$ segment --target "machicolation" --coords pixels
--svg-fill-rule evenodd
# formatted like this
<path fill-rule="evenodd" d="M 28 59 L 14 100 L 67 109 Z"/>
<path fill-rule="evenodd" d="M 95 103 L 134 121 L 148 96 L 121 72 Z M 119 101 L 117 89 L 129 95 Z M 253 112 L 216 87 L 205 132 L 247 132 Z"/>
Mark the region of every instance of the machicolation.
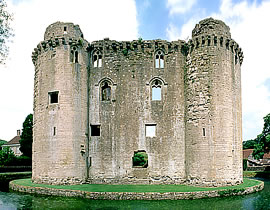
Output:
<path fill-rule="evenodd" d="M 176 41 L 156 40 L 115 41 L 108 38 L 90 43 L 84 39 L 83 34 L 78 25 L 70 23 L 56 22 L 46 29 L 44 41 L 40 42 L 33 52 L 32 59 L 35 66 L 34 97 L 34 112 L 33 171 L 32 180 L 36 183 L 59 184 L 93 183 L 100 184 L 187 184 L 207 186 L 222 186 L 242 183 L 242 115 L 241 92 L 241 65 L 243 61 L 243 54 L 240 47 L 231 37 L 229 27 L 223 21 L 207 18 L 196 25 L 192 33 L 192 39 L 187 42 L 180 40 Z"/>

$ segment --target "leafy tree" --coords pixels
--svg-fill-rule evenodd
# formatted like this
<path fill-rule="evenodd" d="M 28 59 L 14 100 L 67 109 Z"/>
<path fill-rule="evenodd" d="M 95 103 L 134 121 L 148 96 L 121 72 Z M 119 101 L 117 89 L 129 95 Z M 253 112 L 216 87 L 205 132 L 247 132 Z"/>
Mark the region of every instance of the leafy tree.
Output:
<path fill-rule="evenodd" d="M 5 166 L 14 165 L 14 164 L 16 161 L 16 157 L 12 150 L 8 147 L 4 147 L 0 152 L 0 166 Z"/>
<path fill-rule="evenodd" d="M 23 155 L 31 158 L 32 156 L 32 150 L 33 134 L 32 130 L 33 124 L 33 115 L 31 114 L 29 114 L 26 118 L 23 124 L 23 126 L 20 143 L 20 150 L 23 154 Z"/>
<path fill-rule="evenodd" d="M 0 140 L 0 150 L 2 150 L 2 145 L 7 143 L 8 142 L 4 140 Z"/>
<path fill-rule="evenodd" d="M 257 136 L 256 141 L 256 142 L 253 153 L 253 157 L 254 157 L 257 159 L 261 159 L 266 152 L 267 154 L 270 150 L 270 113 L 264 117 L 264 125 L 262 133 Z"/>
<path fill-rule="evenodd" d="M 254 149 L 255 144 L 257 143 L 256 140 L 246 140 L 248 141 L 243 141 L 243 149 Z"/>
<path fill-rule="evenodd" d="M 10 22 L 12 19 L 12 15 L 5 9 L 7 9 L 7 5 L 5 1 L 6 0 L 0 0 L 0 64 L 3 64 L 8 54 L 9 50 L 7 43 L 7 42 L 11 36 L 13 36 L 12 30 L 10 26 Z"/>

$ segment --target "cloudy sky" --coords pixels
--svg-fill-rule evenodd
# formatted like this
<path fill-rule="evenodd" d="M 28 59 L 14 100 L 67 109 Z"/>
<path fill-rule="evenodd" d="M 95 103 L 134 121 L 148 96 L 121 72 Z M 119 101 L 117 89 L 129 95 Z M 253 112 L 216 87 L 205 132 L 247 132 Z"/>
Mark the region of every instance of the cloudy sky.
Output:
<path fill-rule="evenodd" d="M 270 112 L 270 70 L 268 66 L 270 43 L 269 39 L 270 29 L 269 25 L 270 15 L 270 0 L 218 0 L 214 1 L 206 0 L 75 0 L 7 0 L 9 8 L 14 13 L 14 20 L 13 24 L 15 36 L 10 47 L 10 55 L 5 66 L 0 66 L 0 139 L 9 140 L 16 135 L 16 130 L 22 128 L 22 124 L 25 118 L 33 110 L 33 90 L 34 68 L 31 59 L 32 51 L 42 39 L 46 28 L 49 24 L 58 21 L 78 23 L 88 41 L 100 40 L 106 37 L 117 40 L 132 40 L 140 38 L 147 39 L 188 40 L 191 36 L 191 32 L 194 27 L 201 19 L 211 16 L 222 20 L 230 26 L 233 39 L 242 47 L 244 54 L 244 61 L 242 65 L 242 90 L 243 112 L 243 140 L 254 139 L 263 129 L 263 117 Z"/>

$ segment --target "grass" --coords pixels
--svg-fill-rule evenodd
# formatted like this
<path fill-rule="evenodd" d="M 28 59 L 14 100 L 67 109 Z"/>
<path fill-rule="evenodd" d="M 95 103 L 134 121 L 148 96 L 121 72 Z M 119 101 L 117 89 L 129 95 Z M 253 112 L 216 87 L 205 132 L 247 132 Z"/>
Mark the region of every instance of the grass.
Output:
<path fill-rule="evenodd" d="M 270 171 L 243 171 L 243 176 L 246 177 L 259 177 L 266 178 L 270 178 Z"/>
<path fill-rule="evenodd" d="M 16 184 L 26 186 L 35 187 L 39 187 L 59 189 L 77 190 L 91 192 L 158 192 L 162 193 L 169 192 L 194 192 L 201 191 L 224 190 L 238 190 L 257 185 L 261 182 L 260 181 L 246 178 L 244 178 L 244 182 L 241 184 L 236 186 L 218 187 L 215 188 L 199 187 L 183 185 L 113 185 L 93 184 L 71 185 L 60 185 L 62 186 L 57 185 L 35 184 L 31 182 L 31 179 L 21 179 L 12 181 Z"/>

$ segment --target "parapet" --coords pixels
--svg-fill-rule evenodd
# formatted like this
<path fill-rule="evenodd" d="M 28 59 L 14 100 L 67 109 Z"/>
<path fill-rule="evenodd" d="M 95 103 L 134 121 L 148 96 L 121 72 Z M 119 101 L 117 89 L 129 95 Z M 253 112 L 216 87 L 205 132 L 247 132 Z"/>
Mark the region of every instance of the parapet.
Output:
<path fill-rule="evenodd" d="M 216 20 L 212 18 L 208 18 L 199 22 L 199 24 L 196 24 L 196 25 L 192 32 L 192 37 L 195 37 L 201 35 L 210 35 L 214 34 L 218 36 L 223 36 L 224 38 L 231 39 L 230 28 L 224 22 L 220 20 Z"/>
<path fill-rule="evenodd" d="M 45 33 L 44 38 L 44 40 L 48 40 L 50 39 L 63 37 L 67 38 L 70 37 L 74 38 L 75 37 L 79 38 L 83 38 L 83 34 L 79 26 L 80 25 L 75 25 L 72 23 L 68 23 L 60 22 L 58 21 L 48 26 Z"/>

